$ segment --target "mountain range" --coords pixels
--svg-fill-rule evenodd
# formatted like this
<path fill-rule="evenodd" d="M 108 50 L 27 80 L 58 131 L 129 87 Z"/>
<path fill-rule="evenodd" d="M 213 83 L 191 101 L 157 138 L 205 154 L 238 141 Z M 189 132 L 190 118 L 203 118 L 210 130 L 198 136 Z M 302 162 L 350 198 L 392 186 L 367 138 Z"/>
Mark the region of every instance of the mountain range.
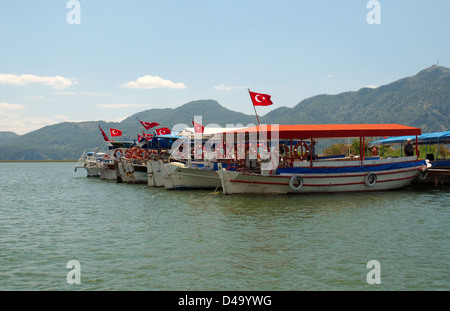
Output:
<path fill-rule="evenodd" d="M 376 88 L 363 88 L 359 90 L 332 95 L 323 94 L 305 99 L 292 108 L 284 107 L 276 108 L 260 118 L 262 124 L 340 124 L 363 123 L 396 123 L 421 128 L 423 133 L 450 130 L 450 68 L 434 65 L 413 76 L 404 78 Z M 210 99 L 193 101 L 176 108 L 152 109 L 134 114 L 120 122 L 91 121 L 85 122 L 65 122 L 45 127 L 23 135 L 18 135 L 11 132 L 0 132 L 0 160 L 76 160 L 83 151 L 103 146 L 105 143 L 99 130 L 99 124 L 103 129 L 114 128 L 121 129 L 124 135 L 121 139 L 134 140 L 143 128 L 138 120 L 159 122 L 161 127 L 171 128 L 177 124 L 185 124 L 191 127 L 194 116 L 201 115 L 205 124 L 216 124 L 224 127 L 228 124 L 253 124 L 257 122 L 255 116 L 229 110 L 220 105 L 217 101 Z"/>

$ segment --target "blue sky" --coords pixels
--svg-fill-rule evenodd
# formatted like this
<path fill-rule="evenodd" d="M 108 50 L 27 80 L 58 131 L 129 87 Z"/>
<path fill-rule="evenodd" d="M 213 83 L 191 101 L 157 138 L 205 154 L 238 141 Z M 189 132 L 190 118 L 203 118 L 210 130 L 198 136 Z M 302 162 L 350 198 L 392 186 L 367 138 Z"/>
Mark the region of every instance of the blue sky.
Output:
<path fill-rule="evenodd" d="M 416 73 L 434 64 L 450 67 L 450 0 L 380 0 L 380 24 L 368 24 L 367 17 L 375 7 L 367 5 L 370 0 L 279 0 L 275 1 L 257 0 L 223 1 L 213 0 L 169 1 L 129 0 L 78 0 L 80 7 L 80 24 L 68 24 L 67 15 L 74 16 L 68 0 L 1 0 L 0 5 L 0 131 L 12 131 L 23 134 L 51 124 L 67 121 L 119 121 L 137 112 L 154 108 L 175 108 L 193 100 L 214 99 L 226 108 L 249 114 L 254 113 L 247 89 L 272 95 L 273 106 L 257 108 L 259 116 L 281 106 L 293 107 L 303 99 L 320 94 L 336 94 L 369 86 L 376 87 Z"/>

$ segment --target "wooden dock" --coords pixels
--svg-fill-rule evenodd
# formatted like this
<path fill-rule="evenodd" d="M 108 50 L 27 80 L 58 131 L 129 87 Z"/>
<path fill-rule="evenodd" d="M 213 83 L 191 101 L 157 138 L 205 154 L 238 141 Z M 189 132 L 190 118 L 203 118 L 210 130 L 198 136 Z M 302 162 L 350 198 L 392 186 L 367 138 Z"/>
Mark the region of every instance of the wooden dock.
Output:
<path fill-rule="evenodd" d="M 428 184 L 432 183 L 436 187 L 442 186 L 446 184 L 450 184 L 450 169 L 445 168 L 447 169 L 442 168 L 440 169 L 434 168 L 430 168 L 428 171 L 428 175 L 426 179 L 420 182 L 421 183 L 428 183 Z"/>

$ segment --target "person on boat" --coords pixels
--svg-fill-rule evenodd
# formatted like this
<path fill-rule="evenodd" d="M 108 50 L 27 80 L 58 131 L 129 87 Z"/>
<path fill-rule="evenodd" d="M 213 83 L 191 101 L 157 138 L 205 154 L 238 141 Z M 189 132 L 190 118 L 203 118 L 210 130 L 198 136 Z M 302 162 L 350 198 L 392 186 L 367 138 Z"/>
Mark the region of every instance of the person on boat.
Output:
<path fill-rule="evenodd" d="M 406 143 L 404 147 L 404 150 L 405 156 L 413 156 L 414 154 L 414 149 L 412 145 L 411 140 L 412 139 L 408 138 Z"/>

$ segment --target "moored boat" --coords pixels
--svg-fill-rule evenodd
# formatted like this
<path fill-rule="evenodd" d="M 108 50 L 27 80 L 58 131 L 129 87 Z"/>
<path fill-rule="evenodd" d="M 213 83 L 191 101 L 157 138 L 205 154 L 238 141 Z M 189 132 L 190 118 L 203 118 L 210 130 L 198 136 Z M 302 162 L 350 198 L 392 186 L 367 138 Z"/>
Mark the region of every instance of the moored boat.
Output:
<path fill-rule="evenodd" d="M 101 163 L 105 153 L 101 152 L 98 152 L 98 148 L 97 148 L 92 151 L 87 151 L 85 150 L 78 160 L 75 165 L 75 172 L 76 172 L 78 168 L 82 168 L 86 169 L 87 177 L 100 177 L 99 169 L 100 171 L 99 164 Z"/>
<path fill-rule="evenodd" d="M 365 158 L 365 139 L 370 137 L 410 135 L 420 135 L 420 129 L 394 124 L 356 124 L 354 125 L 280 125 L 275 127 L 267 126 L 261 126 L 233 132 L 233 135 L 263 133 L 269 142 L 274 139 L 270 136 L 276 136 L 276 139 L 291 140 L 297 139 L 302 141 L 294 146 L 291 142 L 281 162 L 280 158 L 274 159 L 277 164 L 269 170 L 257 169 L 246 171 L 231 171 L 222 168 L 218 170 L 224 194 L 245 193 L 284 194 L 349 192 L 390 190 L 406 187 L 418 176 L 429 168 L 424 160 L 419 160 L 417 155 L 406 157 L 382 159 L 378 157 L 374 158 Z M 360 140 L 360 156 L 354 157 L 320 159 L 312 156 L 313 152 L 302 142 L 308 140 L 312 142 L 320 139 L 339 138 L 348 138 L 357 136 Z M 307 150 L 301 154 L 297 153 L 300 145 Z M 271 156 L 277 156 L 278 145 L 272 151 Z M 284 162 L 283 166 L 277 165 Z"/>
<path fill-rule="evenodd" d="M 165 181 L 165 185 L 166 189 L 207 189 L 209 188 L 216 189 L 221 187 L 221 181 L 217 173 L 217 164 L 212 167 L 206 166 L 202 163 L 188 165 L 178 162 L 172 162 L 164 164 L 163 177 Z"/>

